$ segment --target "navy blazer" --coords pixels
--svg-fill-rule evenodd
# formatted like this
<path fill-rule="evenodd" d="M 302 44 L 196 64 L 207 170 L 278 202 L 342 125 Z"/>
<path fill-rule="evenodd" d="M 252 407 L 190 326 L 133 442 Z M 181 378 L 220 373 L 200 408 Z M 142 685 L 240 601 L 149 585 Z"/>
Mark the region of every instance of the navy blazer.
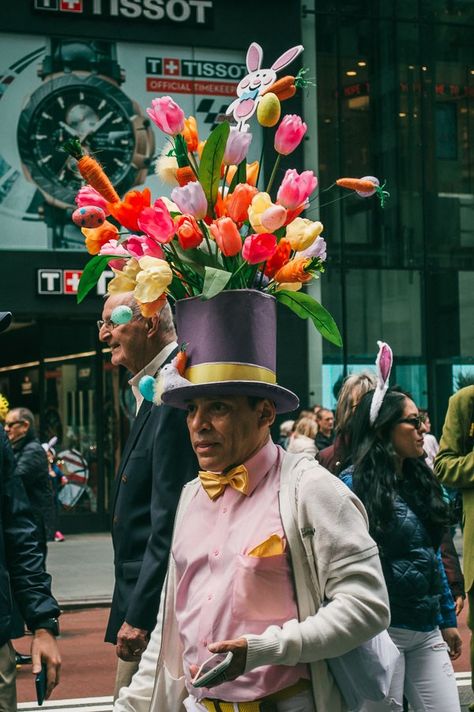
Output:
<path fill-rule="evenodd" d="M 188 481 L 196 476 L 198 469 L 197 461 L 190 443 L 185 412 L 165 405 L 156 406 L 147 401 L 143 401 L 128 437 L 116 477 L 112 518 L 112 534 L 114 550 L 115 584 L 110 614 L 105 637 L 106 642 L 116 643 L 117 634 L 124 621 L 132 626 L 150 631 L 155 627 L 161 592 L 166 573 L 175 514 L 182 487 Z"/>

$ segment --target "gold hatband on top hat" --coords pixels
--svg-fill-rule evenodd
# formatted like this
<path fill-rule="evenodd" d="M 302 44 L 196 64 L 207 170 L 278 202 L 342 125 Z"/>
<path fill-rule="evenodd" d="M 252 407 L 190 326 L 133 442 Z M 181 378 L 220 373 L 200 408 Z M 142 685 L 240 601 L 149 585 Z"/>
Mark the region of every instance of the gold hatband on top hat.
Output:
<path fill-rule="evenodd" d="M 220 381 L 226 382 L 231 381 L 254 381 L 272 384 L 276 384 L 276 374 L 268 368 L 247 363 L 217 362 L 214 363 L 210 362 L 195 365 L 188 368 L 183 376 L 193 384 L 199 384 L 212 383 Z"/>

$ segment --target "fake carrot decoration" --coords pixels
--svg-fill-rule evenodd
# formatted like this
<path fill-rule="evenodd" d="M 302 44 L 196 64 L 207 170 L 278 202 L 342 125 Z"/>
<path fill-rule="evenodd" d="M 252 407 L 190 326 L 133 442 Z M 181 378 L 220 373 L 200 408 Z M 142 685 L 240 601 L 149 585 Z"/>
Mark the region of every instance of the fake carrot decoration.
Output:
<path fill-rule="evenodd" d="M 341 178 L 336 180 L 336 184 L 340 187 L 355 191 L 364 193 L 375 192 L 377 186 L 375 184 L 368 180 L 352 178 Z"/>
<path fill-rule="evenodd" d="M 312 262 L 311 258 L 301 257 L 293 260 L 282 266 L 277 272 L 274 277 L 275 281 L 282 283 L 309 282 L 312 278 L 312 274 L 304 269 Z"/>
<path fill-rule="evenodd" d="M 114 203 L 120 200 L 120 198 L 106 174 L 96 159 L 88 155 L 84 154 L 82 146 L 78 138 L 72 138 L 63 145 L 63 150 L 77 160 L 77 165 L 82 177 L 103 197 L 110 203 Z"/>
<path fill-rule="evenodd" d="M 280 101 L 290 98 L 296 93 L 295 76 L 290 75 L 286 75 L 278 80 L 265 90 L 262 94 L 263 95 L 269 92 L 273 93 L 277 96 Z"/>
<path fill-rule="evenodd" d="M 176 178 L 180 187 L 184 186 L 190 182 L 196 182 L 197 178 L 193 170 L 190 165 L 187 165 L 182 167 L 178 167 L 176 173 Z"/>
<path fill-rule="evenodd" d="M 185 368 L 186 370 L 187 356 L 186 351 L 187 343 L 182 343 L 181 348 L 176 357 L 175 365 L 178 372 L 181 376 L 184 376 Z"/>

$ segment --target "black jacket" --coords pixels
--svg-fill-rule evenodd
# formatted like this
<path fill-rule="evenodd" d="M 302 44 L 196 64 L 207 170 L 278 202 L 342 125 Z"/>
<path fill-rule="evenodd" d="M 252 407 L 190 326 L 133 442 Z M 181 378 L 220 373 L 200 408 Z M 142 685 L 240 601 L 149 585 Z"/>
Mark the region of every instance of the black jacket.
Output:
<path fill-rule="evenodd" d="M 29 628 L 34 628 L 35 622 L 41 619 L 59 616 L 59 609 L 57 603 L 51 594 L 51 577 L 45 572 L 42 553 L 37 542 L 37 530 L 32 518 L 30 507 L 21 479 L 13 475 L 15 463 L 12 451 L 2 427 L 0 425 L 0 646 L 9 639 L 12 610 L 12 591 Z"/>
<path fill-rule="evenodd" d="M 117 633 L 124 621 L 132 626 L 150 631 L 155 627 L 161 592 L 166 572 L 175 513 L 182 486 L 197 474 L 198 465 L 191 447 L 186 421 L 185 412 L 165 405 L 156 406 L 147 401 L 143 401 L 127 441 L 116 477 L 112 523 L 112 533 L 114 550 L 115 584 L 110 615 L 105 637 L 106 642 L 116 643 Z"/>
<path fill-rule="evenodd" d="M 20 476 L 29 500 L 34 519 L 37 525 L 41 542 L 47 540 L 47 529 L 51 522 L 54 503 L 51 480 L 46 453 L 38 439 L 28 431 L 25 436 L 12 445 L 16 463 L 15 475 Z"/>

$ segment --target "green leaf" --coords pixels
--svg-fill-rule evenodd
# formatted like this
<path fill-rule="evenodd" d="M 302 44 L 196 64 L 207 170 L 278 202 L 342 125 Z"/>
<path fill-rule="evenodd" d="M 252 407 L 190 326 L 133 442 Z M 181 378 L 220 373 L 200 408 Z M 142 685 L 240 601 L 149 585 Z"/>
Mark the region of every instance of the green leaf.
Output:
<path fill-rule="evenodd" d="M 245 157 L 239 165 L 234 175 L 229 188 L 229 193 L 232 193 L 234 191 L 237 184 L 246 182 L 246 159 Z"/>
<path fill-rule="evenodd" d="M 186 266 L 191 267 L 193 271 L 202 276 L 204 276 L 204 268 L 207 266 L 215 266 L 216 260 L 214 256 L 198 248 L 185 250 L 175 241 L 173 244 L 181 262 Z"/>
<path fill-rule="evenodd" d="M 230 272 L 205 266 L 205 275 L 202 296 L 204 300 L 210 299 L 220 293 L 226 286 L 232 276 Z"/>
<path fill-rule="evenodd" d="M 77 294 L 77 303 L 81 303 L 85 297 L 97 283 L 103 271 L 107 268 L 109 261 L 117 258 L 117 256 L 111 255 L 95 255 L 89 260 L 84 269 L 80 279 Z"/>
<path fill-rule="evenodd" d="M 199 180 L 204 190 L 208 203 L 208 211 L 212 211 L 217 198 L 222 160 L 230 130 L 229 122 L 225 121 L 213 129 L 206 142 L 201 158 L 199 169 Z"/>
<path fill-rule="evenodd" d="M 188 295 L 180 279 L 175 275 L 174 275 L 171 283 L 169 287 L 169 291 L 173 297 L 177 300 L 182 299 L 188 296 Z"/>
<path fill-rule="evenodd" d="M 311 319 L 317 329 L 322 335 L 326 339 L 337 346 L 342 347 L 342 338 L 338 328 L 333 318 L 323 306 L 309 295 L 302 292 L 295 292 L 288 290 L 281 290 L 274 293 L 277 300 L 288 307 L 301 318 L 307 319 Z"/>

